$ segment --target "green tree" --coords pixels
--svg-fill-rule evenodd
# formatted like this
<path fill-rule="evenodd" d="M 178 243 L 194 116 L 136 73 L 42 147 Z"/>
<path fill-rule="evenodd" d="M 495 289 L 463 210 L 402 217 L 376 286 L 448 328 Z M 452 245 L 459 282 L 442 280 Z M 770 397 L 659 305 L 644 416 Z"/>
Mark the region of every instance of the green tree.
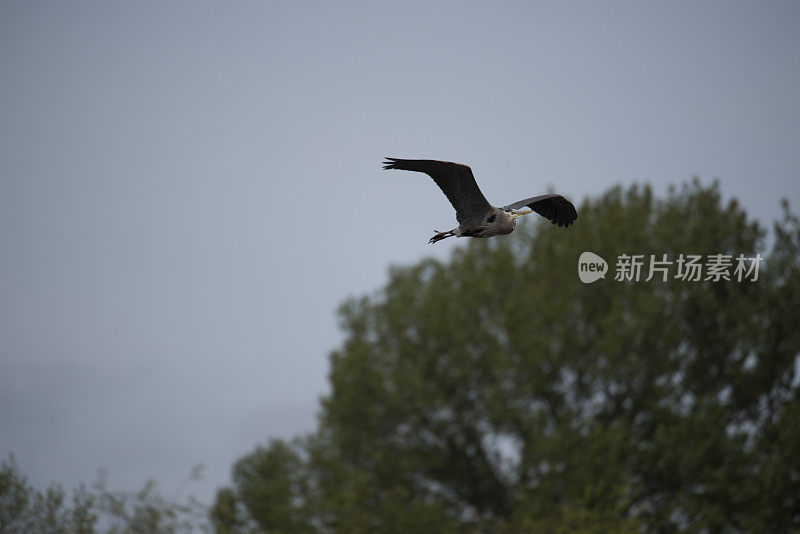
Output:
<path fill-rule="evenodd" d="M 72 508 L 65 503 L 65 493 L 59 485 L 53 483 L 44 491 L 39 491 L 33 488 L 19 469 L 14 457 L 10 455 L 0 466 L 0 534 L 27 534 L 34 533 L 57 534 L 94 534 L 97 520 L 97 516 L 93 513 L 94 497 L 82 486 L 73 493 Z"/>
<path fill-rule="evenodd" d="M 376 295 L 346 301 L 339 313 L 346 340 L 331 356 L 330 394 L 323 399 L 318 431 L 300 440 L 271 442 L 238 460 L 232 487 L 220 489 L 211 519 L 218 532 L 789 532 L 800 528 L 800 401 L 798 397 L 800 336 L 800 223 L 785 203 L 766 254 L 766 231 L 734 201 L 724 203 L 717 183 L 705 188 L 696 180 L 658 199 L 647 186 L 617 187 L 580 207 L 578 223 L 566 232 L 539 221 L 503 238 L 468 241 L 445 263 L 429 259 L 410 267 L 391 269 L 388 284 Z M 681 254 L 753 257 L 764 255 L 757 280 L 681 281 L 674 263 L 665 282 L 658 273 L 648 282 L 647 260 L 639 282 L 614 280 L 615 261 L 623 253 L 676 262 Z M 588 249 L 611 261 L 609 277 L 583 285 L 577 277 L 577 257 Z"/>
<path fill-rule="evenodd" d="M 91 490 L 83 484 L 72 493 L 72 505 L 67 502 L 65 493 L 59 484 L 52 484 L 42 491 L 33 487 L 19 468 L 13 454 L 0 465 L 0 534 L 95 534 L 101 532 L 108 534 L 176 534 L 182 532 L 191 533 L 206 530 L 205 509 L 200 503 L 191 498 L 185 504 L 165 499 L 157 490 L 155 482 L 149 480 L 139 492 L 110 491 L 107 486 L 107 476 L 103 472 Z M 193 469 L 192 478 L 199 477 L 201 467 Z"/>

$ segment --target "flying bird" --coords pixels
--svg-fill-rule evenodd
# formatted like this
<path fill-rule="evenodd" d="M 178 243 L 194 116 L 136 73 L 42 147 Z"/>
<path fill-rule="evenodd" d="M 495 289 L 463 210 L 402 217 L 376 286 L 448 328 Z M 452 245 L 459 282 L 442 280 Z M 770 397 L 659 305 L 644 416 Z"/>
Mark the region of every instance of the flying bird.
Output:
<path fill-rule="evenodd" d="M 412 160 L 385 157 L 383 170 L 395 169 L 427 173 L 444 193 L 454 208 L 459 226 L 446 232 L 435 231 L 435 235 L 429 239 L 429 243 L 434 243 L 449 237 L 476 237 L 485 238 L 512 233 L 516 226 L 516 219 L 533 212 L 538 213 L 560 227 L 567 227 L 577 219 L 577 213 L 573 204 L 562 196 L 557 194 L 547 194 L 521 200 L 500 208 L 491 206 L 480 190 L 469 166 L 451 162 L 431 160 Z M 530 211 L 518 211 L 524 207 L 528 207 Z"/>

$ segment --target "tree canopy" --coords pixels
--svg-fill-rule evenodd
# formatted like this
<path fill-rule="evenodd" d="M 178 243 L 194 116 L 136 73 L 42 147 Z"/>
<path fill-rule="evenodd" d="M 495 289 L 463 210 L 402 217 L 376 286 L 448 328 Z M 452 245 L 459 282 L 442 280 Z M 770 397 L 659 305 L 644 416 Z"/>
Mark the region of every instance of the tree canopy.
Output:
<path fill-rule="evenodd" d="M 524 225 L 510 236 L 462 243 L 445 263 L 428 258 L 413 266 L 391 268 L 387 285 L 374 295 L 347 300 L 338 313 L 347 339 L 330 357 L 330 393 L 322 401 L 317 430 L 290 441 L 275 440 L 243 456 L 233 468 L 233 486 L 220 489 L 210 515 L 217 533 L 272 532 L 787 532 L 800 528 L 800 401 L 798 397 L 800 336 L 800 222 L 787 205 L 769 233 L 734 200 L 724 201 L 717 182 L 707 187 L 696 180 L 657 198 L 648 186 L 616 187 L 580 206 L 578 223 L 567 232 L 539 221 Z M 589 250 L 606 259 L 612 272 L 621 254 L 673 262 L 667 279 L 614 280 L 613 275 L 586 285 L 577 277 L 578 257 Z M 764 256 L 757 277 L 691 281 L 675 277 L 680 255 L 700 255 L 704 260 L 719 254 L 732 258 Z"/>
<path fill-rule="evenodd" d="M 174 534 L 207 531 L 206 510 L 198 501 L 190 497 L 185 503 L 166 498 L 158 491 L 156 482 L 150 479 L 140 491 L 111 491 L 107 485 L 108 474 L 101 470 L 97 480 L 90 488 L 82 484 L 72 492 L 72 499 L 67 499 L 67 494 L 59 484 L 51 483 L 45 490 L 39 490 L 32 486 L 20 469 L 13 454 L 0 463 L 0 534 L 95 534 L 101 532 L 108 534 Z M 199 479 L 203 467 L 199 465 L 192 470 L 191 479 Z"/>

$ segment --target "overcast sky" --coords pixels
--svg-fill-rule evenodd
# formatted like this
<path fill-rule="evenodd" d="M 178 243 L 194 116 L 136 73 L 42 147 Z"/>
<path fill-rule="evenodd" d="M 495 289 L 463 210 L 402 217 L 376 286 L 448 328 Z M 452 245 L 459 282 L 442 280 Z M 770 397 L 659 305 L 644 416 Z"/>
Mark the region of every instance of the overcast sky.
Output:
<path fill-rule="evenodd" d="M 195 463 L 207 464 L 206 477 L 190 490 L 207 502 L 227 479 L 233 462 L 267 440 L 313 430 L 319 397 L 326 392 L 327 354 L 342 341 L 334 311 L 345 298 L 379 289 L 391 264 L 411 264 L 430 254 L 443 258 L 462 241 L 426 244 L 433 230 L 453 228 L 455 213 L 426 176 L 380 170 L 382 156 L 431 157 L 470 164 L 488 200 L 499 205 L 554 189 L 579 203 L 617 183 L 651 182 L 659 193 L 696 175 L 706 183 L 718 176 L 724 195 L 738 197 L 750 214 L 769 223 L 778 213 L 781 196 L 800 204 L 800 2 L 783 2 L 147 2 L 0 2 L 0 458 L 12 452 L 35 484 L 57 481 L 70 488 L 107 467 L 112 488 L 137 489 L 150 476 L 171 496 Z"/>

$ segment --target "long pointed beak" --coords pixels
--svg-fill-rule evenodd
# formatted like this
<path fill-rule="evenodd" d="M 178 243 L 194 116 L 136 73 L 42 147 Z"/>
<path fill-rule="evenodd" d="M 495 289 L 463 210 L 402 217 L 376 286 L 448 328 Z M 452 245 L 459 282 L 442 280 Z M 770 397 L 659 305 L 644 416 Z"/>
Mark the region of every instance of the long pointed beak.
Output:
<path fill-rule="evenodd" d="M 515 219 L 528 214 L 533 213 L 533 210 L 524 211 L 524 212 L 514 210 L 514 211 L 511 212 L 512 217 Z"/>

